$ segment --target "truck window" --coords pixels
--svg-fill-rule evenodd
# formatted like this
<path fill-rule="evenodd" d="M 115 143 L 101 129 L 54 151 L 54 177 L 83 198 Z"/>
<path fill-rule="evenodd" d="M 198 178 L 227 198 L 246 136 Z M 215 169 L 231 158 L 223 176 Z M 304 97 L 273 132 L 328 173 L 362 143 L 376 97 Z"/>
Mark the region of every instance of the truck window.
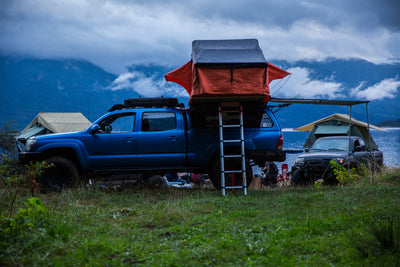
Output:
<path fill-rule="evenodd" d="M 100 128 L 100 133 L 121 133 L 132 132 L 134 128 L 135 114 L 129 113 L 127 114 L 120 114 L 110 117 L 109 117 L 104 120 L 99 124 Z"/>
<path fill-rule="evenodd" d="M 176 127 L 176 116 L 174 112 L 144 112 L 142 118 L 142 131 L 148 132 L 151 131 L 165 131 L 173 129 L 177 128 Z"/>

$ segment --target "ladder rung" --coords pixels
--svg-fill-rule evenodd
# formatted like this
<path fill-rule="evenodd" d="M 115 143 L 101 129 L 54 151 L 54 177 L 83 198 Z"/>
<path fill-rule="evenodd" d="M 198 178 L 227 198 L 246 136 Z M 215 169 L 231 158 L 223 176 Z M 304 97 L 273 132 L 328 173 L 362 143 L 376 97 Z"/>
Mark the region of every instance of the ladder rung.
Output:
<path fill-rule="evenodd" d="M 240 113 L 240 110 L 238 109 L 228 109 L 230 110 L 227 109 L 225 110 L 221 110 L 221 113 Z"/>
<path fill-rule="evenodd" d="M 221 109 L 222 111 L 233 110 L 240 111 L 240 106 L 236 105 L 223 105 L 222 107 L 221 105 Z"/>
<path fill-rule="evenodd" d="M 227 158 L 240 158 L 243 156 L 241 155 L 225 155 L 222 157 Z"/>
<path fill-rule="evenodd" d="M 238 142 L 242 142 L 242 140 L 222 140 L 222 142 L 227 143 L 233 143 Z"/>
<path fill-rule="evenodd" d="M 222 125 L 223 128 L 239 128 L 242 126 L 239 124 L 235 125 Z"/>
<path fill-rule="evenodd" d="M 225 174 L 228 173 L 243 173 L 243 170 L 227 170 L 223 171 Z"/>
<path fill-rule="evenodd" d="M 227 186 L 224 188 L 229 189 L 240 189 L 244 188 L 243 184 L 242 186 Z"/>

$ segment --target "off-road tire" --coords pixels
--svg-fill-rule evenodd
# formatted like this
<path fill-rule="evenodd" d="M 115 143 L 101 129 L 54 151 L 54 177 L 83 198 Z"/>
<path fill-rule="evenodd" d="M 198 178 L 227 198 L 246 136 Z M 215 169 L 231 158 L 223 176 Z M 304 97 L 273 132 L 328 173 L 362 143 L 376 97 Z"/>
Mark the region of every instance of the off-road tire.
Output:
<path fill-rule="evenodd" d="M 44 169 L 38 180 L 41 188 L 42 192 L 61 192 L 65 188 L 70 188 L 76 185 L 78 180 L 79 174 L 78 168 L 74 162 L 67 158 L 60 156 L 54 156 L 45 160 L 49 164 L 53 164 L 54 166 Z"/>
<path fill-rule="evenodd" d="M 338 184 L 338 181 L 331 168 L 332 167 L 327 167 L 327 168 L 324 172 L 322 176 L 323 182 L 324 180 L 324 185 L 334 185 Z"/>
<path fill-rule="evenodd" d="M 150 188 L 166 188 L 167 186 L 166 180 L 160 175 L 150 175 L 145 178 L 145 180 L 146 186 Z"/>
<path fill-rule="evenodd" d="M 291 176 L 291 185 L 295 186 L 304 185 L 305 183 L 305 179 L 303 173 L 301 169 L 298 169 L 294 171 Z"/>

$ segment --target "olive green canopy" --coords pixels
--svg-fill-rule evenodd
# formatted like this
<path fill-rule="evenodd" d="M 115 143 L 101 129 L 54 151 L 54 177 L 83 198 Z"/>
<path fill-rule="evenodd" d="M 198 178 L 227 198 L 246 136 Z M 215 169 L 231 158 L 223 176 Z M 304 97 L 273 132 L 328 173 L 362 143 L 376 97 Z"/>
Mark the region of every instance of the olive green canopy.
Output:
<path fill-rule="evenodd" d="M 79 113 L 60 113 L 40 112 L 29 124 L 20 134 L 16 139 L 27 139 L 32 136 L 50 133 L 72 132 L 75 131 L 82 131 L 88 128 L 92 124 L 83 114 Z"/>
<path fill-rule="evenodd" d="M 343 136 L 347 135 L 358 136 L 362 138 L 368 148 L 374 149 L 378 148 L 374 140 L 369 136 L 368 127 L 367 123 L 351 118 L 350 122 L 350 116 L 346 114 L 340 114 L 337 113 L 308 124 L 295 129 L 293 130 L 300 131 L 310 131 L 310 134 L 303 146 L 303 148 L 310 148 L 314 141 L 320 137 L 337 135 L 341 135 Z M 369 128 L 381 131 L 388 131 L 386 130 L 370 124 Z M 350 128 L 350 123 L 351 125 L 351 131 Z"/>

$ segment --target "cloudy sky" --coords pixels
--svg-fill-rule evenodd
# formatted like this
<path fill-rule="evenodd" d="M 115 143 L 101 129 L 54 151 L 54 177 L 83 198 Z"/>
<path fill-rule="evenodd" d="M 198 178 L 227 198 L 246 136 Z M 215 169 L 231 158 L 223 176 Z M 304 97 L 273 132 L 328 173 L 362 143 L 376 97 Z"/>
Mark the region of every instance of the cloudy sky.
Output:
<path fill-rule="evenodd" d="M 132 79 L 132 75 L 127 75 L 127 66 L 133 64 L 152 63 L 175 67 L 185 63 L 190 59 L 191 42 L 196 39 L 220 39 L 257 38 L 267 60 L 322 60 L 328 57 L 345 58 L 361 58 L 374 63 L 400 62 L 400 0 L 287 0 L 283 1 L 271 0 L 237 0 L 233 1 L 203 0 L 110 0 L 106 1 L 96 0 L 0 0 L 0 53 L 4 55 L 14 55 L 33 56 L 43 58 L 74 58 L 87 60 L 115 74 Z M 330 94 L 338 95 L 341 85 L 330 82 L 320 85 L 327 87 Z M 362 95 L 375 88 L 354 88 L 354 94 Z M 300 69 L 296 76 L 307 80 L 307 70 Z M 393 82 L 399 84 L 398 77 L 393 77 Z M 308 96 L 315 95 L 311 90 Z M 292 77 L 293 83 L 298 78 Z M 308 83 L 310 90 L 314 87 Z"/>

